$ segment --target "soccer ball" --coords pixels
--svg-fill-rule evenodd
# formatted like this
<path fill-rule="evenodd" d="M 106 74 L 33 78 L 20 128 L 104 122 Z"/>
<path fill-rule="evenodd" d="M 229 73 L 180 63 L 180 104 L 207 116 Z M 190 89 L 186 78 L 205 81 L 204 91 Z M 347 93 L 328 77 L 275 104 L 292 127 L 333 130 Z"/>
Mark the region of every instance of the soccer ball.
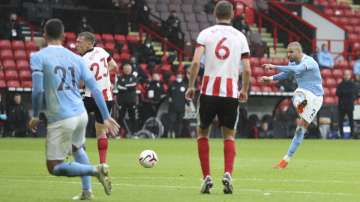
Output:
<path fill-rule="evenodd" d="M 159 160 L 156 153 L 154 151 L 150 150 L 143 150 L 139 156 L 139 162 L 142 166 L 146 168 L 150 168 L 154 167 Z"/>

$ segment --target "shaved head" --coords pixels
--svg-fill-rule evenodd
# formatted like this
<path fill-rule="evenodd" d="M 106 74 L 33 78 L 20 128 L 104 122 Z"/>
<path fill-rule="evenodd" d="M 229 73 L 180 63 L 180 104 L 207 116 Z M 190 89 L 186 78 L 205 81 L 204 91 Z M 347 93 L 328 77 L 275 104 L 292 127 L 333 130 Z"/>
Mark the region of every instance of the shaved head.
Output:
<path fill-rule="evenodd" d="M 288 45 L 287 49 L 287 53 L 288 59 L 292 62 L 300 62 L 302 57 L 303 57 L 303 53 L 301 44 L 299 42 L 295 41 L 296 42 L 290 42 Z"/>

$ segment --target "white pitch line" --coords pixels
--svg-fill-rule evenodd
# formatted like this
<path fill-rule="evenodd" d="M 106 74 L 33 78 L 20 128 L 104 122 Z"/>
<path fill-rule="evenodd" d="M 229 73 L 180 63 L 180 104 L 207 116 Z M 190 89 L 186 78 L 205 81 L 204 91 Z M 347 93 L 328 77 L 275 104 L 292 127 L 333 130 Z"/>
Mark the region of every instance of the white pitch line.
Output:
<path fill-rule="evenodd" d="M 236 191 L 245 192 L 255 192 L 264 194 L 275 193 L 295 194 L 310 195 L 318 195 L 339 196 L 354 196 L 356 195 L 351 193 L 335 192 L 313 192 L 309 191 L 283 190 L 253 189 L 249 189 L 237 188 Z M 197 186 L 178 186 L 168 185 L 142 184 L 120 183 L 114 183 L 111 185 L 115 186 L 138 187 L 150 188 L 169 189 L 188 189 L 197 190 L 200 188 Z M 80 186 L 80 182 L 71 181 L 39 180 L 33 180 L 15 179 L 5 178 L 6 181 L 28 182 L 31 183 L 55 183 L 60 184 L 58 183 L 67 184 L 79 184 Z M 96 183 L 95 186 L 100 186 L 100 185 Z"/>

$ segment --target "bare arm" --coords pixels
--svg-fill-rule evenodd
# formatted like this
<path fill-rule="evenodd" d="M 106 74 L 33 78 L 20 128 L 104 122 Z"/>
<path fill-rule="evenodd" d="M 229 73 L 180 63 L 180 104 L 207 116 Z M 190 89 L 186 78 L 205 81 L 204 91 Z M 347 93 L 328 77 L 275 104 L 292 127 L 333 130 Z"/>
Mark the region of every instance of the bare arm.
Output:
<path fill-rule="evenodd" d="M 109 72 L 110 72 L 117 69 L 118 65 L 117 64 L 114 60 L 113 57 L 108 63 L 108 68 Z"/>
<path fill-rule="evenodd" d="M 195 87 L 194 87 L 196 79 L 197 78 L 200 67 L 200 63 L 201 57 L 203 54 L 205 50 L 205 48 L 204 46 L 200 46 L 196 48 L 195 51 L 193 58 L 191 68 L 190 66 L 190 71 L 189 82 L 187 91 L 185 95 L 186 99 L 190 100 L 191 99 L 195 96 Z"/>
<path fill-rule="evenodd" d="M 248 91 L 250 84 L 251 71 L 250 62 L 249 58 L 246 58 L 242 59 L 243 66 L 242 81 L 242 91 L 243 89 L 246 93 Z"/>

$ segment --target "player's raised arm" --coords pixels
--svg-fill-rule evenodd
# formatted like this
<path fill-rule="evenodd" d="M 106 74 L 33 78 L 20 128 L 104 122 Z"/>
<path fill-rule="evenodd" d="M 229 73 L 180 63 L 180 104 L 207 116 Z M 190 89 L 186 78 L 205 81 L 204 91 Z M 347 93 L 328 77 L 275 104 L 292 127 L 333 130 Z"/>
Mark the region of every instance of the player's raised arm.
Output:
<path fill-rule="evenodd" d="M 195 51 L 190 69 L 190 74 L 188 88 L 185 95 L 186 99 L 190 100 L 194 98 L 195 94 L 195 86 L 194 88 L 196 78 L 197 78 L 200 66 L 200 63 L 201 57 L 203 54 L 205 50 L 205 47 L 201 45 L 196 48 Z"/>
<path fill-rule="evenodd" d="M 111 58 L 108 63 L 108 68 L 109 72 L 116 70 L 118 67 L 118 66 L 114 59 L 112 58 Z"/>

